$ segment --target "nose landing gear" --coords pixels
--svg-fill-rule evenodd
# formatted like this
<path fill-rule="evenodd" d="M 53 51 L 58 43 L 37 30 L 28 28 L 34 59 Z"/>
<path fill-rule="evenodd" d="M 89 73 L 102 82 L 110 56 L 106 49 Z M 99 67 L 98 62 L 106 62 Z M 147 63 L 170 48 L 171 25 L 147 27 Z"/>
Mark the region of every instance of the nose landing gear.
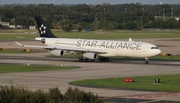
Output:
<path fill-rule="evenodd" d="M 145 57 L 145 64 L 148 64 L 149 62 L 149 58 L 147 57 Z"/>

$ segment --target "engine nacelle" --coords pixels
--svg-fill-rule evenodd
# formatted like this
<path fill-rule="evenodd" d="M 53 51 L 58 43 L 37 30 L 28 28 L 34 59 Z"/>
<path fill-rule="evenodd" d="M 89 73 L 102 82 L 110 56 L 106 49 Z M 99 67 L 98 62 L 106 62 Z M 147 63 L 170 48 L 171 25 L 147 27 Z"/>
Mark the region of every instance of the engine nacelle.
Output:
<path fill-rule="evenodd" d="M 56 56 L 63 56 L 64 55 L 64 51 L 62 50 L 51 50 L 49 53 Z"/>
<path fill-rule="evenodd" d="M 99 56 L 95 53 L 85 53 L 84 52 L 83 57 L 90 59 L 97 59 L 98 57 Z"/>

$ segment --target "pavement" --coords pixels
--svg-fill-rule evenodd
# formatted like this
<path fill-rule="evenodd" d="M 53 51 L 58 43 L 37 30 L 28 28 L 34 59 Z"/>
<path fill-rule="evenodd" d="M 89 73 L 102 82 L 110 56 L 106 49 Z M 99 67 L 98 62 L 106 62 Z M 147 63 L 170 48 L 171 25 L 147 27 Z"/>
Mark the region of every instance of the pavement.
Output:
<path fill-rule="evenodd" d="M 165 92 L 159 91 L 153 92 L 155 91 L 141 91 L 129 90 L 109 89 L 105 88 L 85 87 L 74 86 L 69 84 L 69 82 L 79 80 L 89 79 L 106 78 L 121 77 L 144 76 L 156 75 L 175 74 L 180 74 L 180 61 L 151 61 L 150 59 L 150 64 L 145 64 L 140 60 L 122 60 L 112 59 L 109 63 L 93 62 L 78 62 L 78 60 L 73 58 L 55 58 L 47 57 L 48 53 L 44 50 L 43 53 L 16 54 L 0 54 L 0 63 L 7 63 L 40 64 L 59 65 L 59 66 L 63 65 L 67 66 L 72 65 L 81 66 L 82 68 L 72 70 L 52 71 L 31 72 L 15 73 L 2 73 L 0 76 L 0 85 L 25 85 L 28 89 L 33 90 L 41 89 L 46 91 L 50 88 L 54 87 L 58 87 L 64 94 L 68 87 L 77 87 L 82 90 L 96 94 L 106 101 L 122 102 L 129 103 L 139 102 L 140 103 L 147 103 L 151 102 L 152 103 L 158 102 L 178 103 L 180 100 L 180 93 Z M 167 41 L 167 39 L 161 39 L 155 40 L 151 39 L 143 40 L 144 41 L 150 41 L 159 45 L 162 52 L 167 53 L 178 54 L 180 53 L 179 44 L 179 39 L 172 38 Z M 16 48 L 15 44 L 12 42 L 1 42 L 0 47 Z M 38 44 L 31 41 L 26 42 L 22 41 L 23 43 Z M 19 47 L 16 49 L 24 49 Z"/>

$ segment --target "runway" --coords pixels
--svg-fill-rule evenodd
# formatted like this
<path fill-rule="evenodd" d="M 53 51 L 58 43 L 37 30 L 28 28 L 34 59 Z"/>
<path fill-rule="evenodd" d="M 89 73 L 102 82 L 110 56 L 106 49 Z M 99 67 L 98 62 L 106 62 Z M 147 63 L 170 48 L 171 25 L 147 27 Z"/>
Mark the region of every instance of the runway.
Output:
<path fill-rule="evenodd" d="M 131 60 L 113 59 L 109 62 L 78 62 L 78 60 L 74 58 L 64 58 L 50 57 L 46 57 L 47 53 L 32 53 L 28 54 L 0 54 L 0 63 L 8 63 L 39 64 L 54 65 L 77 66 L 81 66 L 82 68 L 72 70 L 50 71 L 33 72 L 13 73 L 4 73 L 0 75 L 0 85 L 23 85 L 31 90 L 38 90 L 36 89 L 48 90 L 49 88 L 58 87 L 63 94 L 67 89 L 69 87 L 76 87 L 78 86 L 73 86 L 68 84 L 69 82 L 77 80 L 90 79 L 104 78 L 121 77 L 142 76 L 155 75 L 172 74 L 176 74 L 180 73 L 180 61 L 151 61 L 150 59 L 150 64 L 144 64 L 144 60 Z M 80 89 L 85 91 L 92 92 L 103 98 L 108 100 L 112 98 L 117 101 L 123 99 L 131 101 L 157 101 L 157 102 L 164 101 L 180 101 L 180 93 L 169 93 L 163 92 L 141 91 L 119 90 L 102 88 L 84 87 L 78 87 Z"/>

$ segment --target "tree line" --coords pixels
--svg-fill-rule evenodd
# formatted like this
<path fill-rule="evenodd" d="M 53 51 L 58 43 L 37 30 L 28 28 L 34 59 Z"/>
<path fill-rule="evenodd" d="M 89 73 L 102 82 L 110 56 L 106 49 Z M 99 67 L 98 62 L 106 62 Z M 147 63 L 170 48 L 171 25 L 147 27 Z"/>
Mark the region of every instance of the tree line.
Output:
<path fill-rule="evenodd" d="M 88 5 L 84 4 L 74 5 L 69 5 L 63 6 L 65 5 L 42 4 L 38 4 L 40 5 L 1 5 L 0 8 L 0 14 L 1 20 L 6 22 L 10 22 L 11 25 L 21 25 L 25 27 L 23 28 L 28 28 L 28 26 L 31 26 L 36 25 L 34 18 L 35 14 L 41 15 L 48 25 L 53 29 L 62 29 L 66 31 L 70 31 L 73 29 L 77 29 L 80 31 L 83 29 L 87 28 L 91 28 L 94 30 L 109 30 L 120 29 L 135 30 L 139 30 L 145 28 L 150 28 L 173 29 L 180 29 L 180 20 L 178 20 L 178 17 L 180 17 L 180 6 L 179 4 L 175 5 L 148 5 L 126 4 L 122 4 L 112 5 L 108 4 L 96 5 Z"/>

